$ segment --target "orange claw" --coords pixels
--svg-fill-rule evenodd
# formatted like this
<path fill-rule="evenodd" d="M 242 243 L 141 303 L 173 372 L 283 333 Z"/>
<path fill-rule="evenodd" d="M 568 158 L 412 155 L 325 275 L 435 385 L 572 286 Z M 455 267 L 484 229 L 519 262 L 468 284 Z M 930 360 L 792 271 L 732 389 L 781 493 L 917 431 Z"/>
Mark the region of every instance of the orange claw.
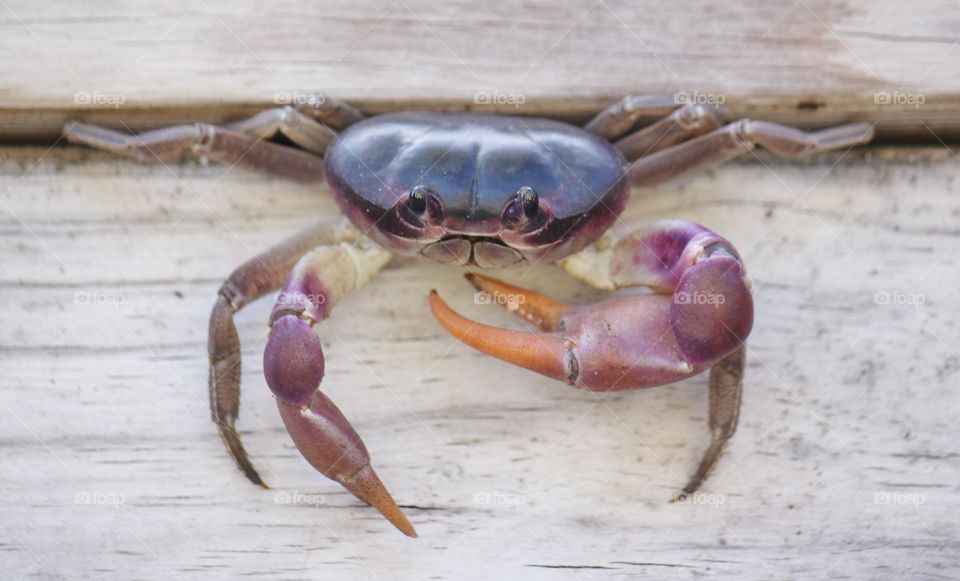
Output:
<path fill-rule="evenodd" d="M 570 367 L 570 355 L 567 343 L 559 333 L 531 333 L 498 328 L 482 324 L 466 318 L 454 311 L 441 299 L 436 291 L 432 290 L 429 297 L 430 308 L 435 318 L 444 329 L 459 340 L 483 352 L 500 359 L 559 380 L 568 381 L 572 375 Z"/>
<path fill-rule="evenodd" d="M 558 331 L 559 322 L 562 317 L 570 311 L 570 306 L 553 298 L 482 275 L 468 272 L 464 277 L 479 290 L 487 293 L 500 304 L 536 325 L 545 331 Z"/>
<path fill-rule="evenodd" d="M 566 305 L 539 294 L 479 275 L 467 276 L 476 287 L 493 294 L 486 302 L 499 305 L 539 325 L 544 332 L 525 332 L 491 327 L 468 319 L 451 310 L 434 292 L 430 297 L 431 308 L 440 325 L 458 339 L 484 353 L 583 389 L 602 391 L 635 389 L 672 383 L 704 371 L 741 346 L 752 325 L 752 303 L 738 259 L 718 242 L 692 260 L 679 274 L 674 297 L 665 293 L 613 297 L 588 305 Z M 667 236 L 667 242 L 673 242 L 677 236 Z"/>

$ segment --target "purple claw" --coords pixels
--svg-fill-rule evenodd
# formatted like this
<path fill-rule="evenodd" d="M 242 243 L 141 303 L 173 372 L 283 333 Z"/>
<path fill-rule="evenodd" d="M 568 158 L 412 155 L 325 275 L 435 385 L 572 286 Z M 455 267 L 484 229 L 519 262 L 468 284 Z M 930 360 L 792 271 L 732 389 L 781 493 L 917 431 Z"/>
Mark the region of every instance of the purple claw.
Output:
<path fill-rule="evenodd" d="M 279 410 L 285 425 L 299 451 L 310 464 L 327 477 L 337 481 L 358 498 L 374 506 L 403 533 L 415 537 L 416 533 L 412 526 L 371 467 L 369 454 L 360 437 L 340 410 L 318 389 L 324 370 L 324 358 L 320 341 L 308 322 L 292 314 L 284 314 L 274 321 L 264 356 L 264 372 L 268 385 L 276 396 Z"/>
<path fill-rule="evenodd" d="M 683 275 L 673 295 L 673 303 L 670 310 L 670 323 L 673 328 L 681 354 L 688 361 L 694 364 L 711 363 L 732 352 L 744 343 L 752 328 L 753 320 L 753 303 L 749 288 L 744 283 L 740 263 L 731 257 L 715 255 L 692 266 Z"/>
<path fill-rule="evenodd" d="M 282 401 L 294 404 L 306 404 L 317 390 L 324 373 L 324 356 L 319 338 L 307 322 L 293 315 L 285 315 L 273 322 L 269 341 L 264 352 L 264 374 L 268 385 L 274 394 Z"/>
<path fill-rule="evenodd" d="M 332 401 L 319 391 L 315 391 L 308 405 L 294 405 L 277 398 L 278 408 L 287 430 L 301 453 L 312 466 L 326 476 L 338 482 L 355 496 L 376 508 L 399 530 L 410 537 L 417 537 L 416 531 L 373 470 L 368 452 L 360 437 L 350 423 Z"/>
<path fill-rule="evenodd" d="M 662 220 L 646 226 L 623 238 L 617 243 L 610 268 L 611 276 L 617 287 L 644 286 L 670 291 L 676 287 L 685 271 L 695 264 L 706 247 L 720 245 L 734 252 L 730 243 L 712 231 L 698 224 L 681 220 Z M 740 258 L 734 253 L 733 258 Z"/>
<path fill-rule="evenodd" d="M 544 333 L 529 333 L 489 327 L 460 316 L 434 293 L 430 297 L 431 308 L 439 323 L 458 339 L 491 355 L 591 391 L 625 390 L 668 384 L 704 371 L 739 348 L 749 335 L 753 320 L 753 307 L 749 284 L 737 254 L 728 241 L 700 225 L 677 220 L 658 222 L 617 243 L 611 265 L 611 277 L 616 286 L 644 285 L 663 291 L 659 294 L 619 297 L 584 306 L 564 305 L 542 295 L 477 274 L 468 279 L 481 290 L 514 298 L 514 311 L 540 326 Z"/>
<path fill-rule="evenodd" d="M 376 270 L 361 271 L 363 249 L 334 246 L 320 248 L 302 258 L 292 272 L 273 309 L 270 337 L 264 352 L 264 376 L 277 401 L 277 405 L 285 425 L 299 451 L 310 464 L 324 475 L 338 482 L 356 497 L 372 505 L 403 533 L 415 538 L 416 532 L 372 468 L 369 454 L 359 435 L 336 405 L 318 389 L 324 374 L 324 356 L 321 342 L 312 328 L 315 322 L 324 319 L 338 300 Z M 382 251 L 373 250 L 372 265 L 378 269 L 390 256 Z"/>

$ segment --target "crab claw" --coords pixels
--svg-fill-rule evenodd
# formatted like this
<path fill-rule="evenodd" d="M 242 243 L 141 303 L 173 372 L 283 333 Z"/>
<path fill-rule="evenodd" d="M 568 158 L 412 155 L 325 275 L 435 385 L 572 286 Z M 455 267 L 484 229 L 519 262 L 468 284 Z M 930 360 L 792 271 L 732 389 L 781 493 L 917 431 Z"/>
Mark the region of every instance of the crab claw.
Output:
<path fill-rule="evenodd" d="M 282 419 L 297 448 L 308 462 L 322 474 L 338 482 L 359 499 L 372 505 L 399 530 L 410 537 L 417 537 L 413 527 L 372 468 L 369 454 L 359 435 L 336 405 L 318 389 L 324 374 L 324 356 L 321 342 L 312 327 L 315 323 L 327 317 L 335 304 L 345 295 L 366 282 L 389 258 L 389 254 L 375 246 L 358 243 L 319 246 L 299 260 L 275 303 L 270 323 L 270 337 L 264 352 L 264 377 L 275 397 Z"/>
<path fill-rule="evenodd" d="M 672 383 L 709 369 L 709 411 L 710 443 L 697 469 L 683 489 L 683 495 L 694 493 L 710 473 L 736 429 L 741 399 L 745 353 L 744 342 L 752 329 L 753 317 L 752 289 L 737 252 L 728 241 L 701 225 L 675 219 L 651 224 L 612 245 L 600 244 L 562 261 L 568 272 L 606 290 L 640 285 L 654 290 L 653 294 L 616 297 L 589 305 L 568 305 L 532 291 L 477 274 L 466 275 L 475 287 L 491 296 L 489 302 L 499 304 L 537 325 L 542 332 L 534 333 L 497 328 L 472 321 L 453 311 L 433 290 L 429 298 L 431 309 L 440 325 L 459 340 L 487 354 L 587 390 L 608 391 L 643 388 Z"/>
<path fill-rule="evenodd" d="M 439 296 L 436 290 L 432 290 L 429 296 L 430 307 L 433 314 L 442 327 L 459 340 L 487 354 L 558 380 L 568 380 L 571 372 L 566 363 L 568 350 L 567 346 L 561 337 L 555 334 L 537 334 L 497 328 L 479 323 L 466 318 L 451 309 Z"/>
<path fill-rule="evenodd" d="M 320 341 L 308 322 L 294 315 L 285 315 L 274 321 L 264 357 L 264 372 L 268 385 L 276 396 L 278 408 L 285 425 L 299 451 L 312 466 L 326 476 L 338 482 L 355 496 L 376 508 L 400 531 L 411 537 L 417 536 L 413 527 L 372 468 L 369 454 L 359 435 L 335 404 L 318 389 L 324 370 L 324 359 Z"/>
<path fill-rule="evenodd" d="M 627 242 L 628 247 L 613 255 L 621 259 L 613 264 L 620 279 L 632 278 L 661 291 L 657 294 L 616 297 L 590 305 L 567 305 L 540 294 L 481 275 L 467 274 L 468 280 L 481 290 L 494 295 L 494 302 L 539 325 L 542 334 L 497 328 L 472 321 L 455 312 L 433 291 L 430 296 L 430 307 L 439 324 L 462 342 L 493 356 L 584 389 L 602 391 L 635 389 L 672 383 L 704 371 L 740 347 L 752 328 L 753 306 L 749 286 L 738 257 L 726 241 L 701 226 L 673 221 L 658 223 Z"/>

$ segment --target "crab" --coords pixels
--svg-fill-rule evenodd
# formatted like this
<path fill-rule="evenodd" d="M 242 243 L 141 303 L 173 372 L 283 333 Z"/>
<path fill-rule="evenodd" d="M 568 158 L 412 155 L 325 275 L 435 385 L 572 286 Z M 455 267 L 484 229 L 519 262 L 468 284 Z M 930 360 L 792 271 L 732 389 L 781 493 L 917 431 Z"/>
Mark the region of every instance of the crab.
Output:
<path fill-rule="evenodd" d="M 468 281 L 537 327 L 537 332 L 497 328 L 463 318 L 432 290 L 427 303 L 438 324 L 453 336 L 479 351 L 581 389 L 596 391 L 632 390 L 669 384 L 708 371 L 710 444 L 681 494 L 691 495 L 704 482 L 737 427 L 744 373 L 745 342 L 753 326 L 752 288 L 741 256 L 728 240 L 704 226 L 676 218 L 611 235 L 633 187 L 643 187 L 717 165 L 759 146 L 786 159 L 866 143 L 872 138 L 872 126 L 857 122 L 811 133 L 769 122 L 740 119 L 724 125 L 716 107 L 678 103 L 666 96 L 630 96 L 605 109 L 583 127 L 548 119 L 473 113 L 399 112 L 367 117 L 344 102 L 320 96 L 300 105 L 275 108 L 223 127 L 202 123 L 165 128 L 134 135 L 74 121 L 63 129 L 68 140 L 145 161 L 167 161 L 190 155 L 264 171 L 304 182 L 327 183 L 346 219 L 312 226 L 239 266 L 222 284 L 209 321 L 209 395 L 213 421 L 239 469 L 254 483 L 267 488 L 245 452 L 236 428 L 240 398 L 240 341 L 233 317 L 244 305 L 280 289 L 269 320 L 270 332 L 263 359 L 264 374 L 286 428 L 300 452 L 314 468 L 381 512 L 399 530 L 414 538 L 417 532 L 377 475 L 362 439 L 339 409 L 319 388 L 324 372 L 324 353 L 314 326 L 327 317 L 340 299 L 366 284 L 395 255 L 418 255 L 443 264 L 468 267 Z M 650 292 L 621 294 L 593 304 L 573 305 L 476 273 L 477 268 L 530 266 L 555 262 L 573 276 L 606 291 L 643 286 Z"/>

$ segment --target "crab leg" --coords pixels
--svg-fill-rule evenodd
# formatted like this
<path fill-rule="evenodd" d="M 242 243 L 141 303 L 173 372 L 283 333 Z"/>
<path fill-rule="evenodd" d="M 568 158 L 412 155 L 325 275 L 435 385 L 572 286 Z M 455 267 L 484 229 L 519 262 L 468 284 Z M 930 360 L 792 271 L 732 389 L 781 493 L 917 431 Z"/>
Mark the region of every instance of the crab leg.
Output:
<path fill-rule="evenodd" d="M 246 134 L 257 139 L 267 140 L 281 134 L 308 151 L 322 156 L 331 142 L 336 138 L 337 133 L 325 125 L 317 121 L 291 106 L 286 106 L 261 112 L 248 119 L 227 125 L 228 129 Z"/>
<path fill-rule="evenodd" d="M 210 366 L 209 379 L 209 394 L 212 417 L 224 442 L 238 466 L 252 482 L 263 487 L 267 487 L 248 458 L 235 427 L 240 403 L 241 356 L 239 335 L 233 318 L 234 314 L 258 298 L 280 287 L 299 258 L 310 249 L 320 244 L 332 243 L 343 237 L 344 227 L 325 223 L 316 225 L 297 234 L 278 245 L 250 259 L 235 270 L 222 284 L 210 316 L 208 349 Z"/>
<path fill-rule="evenodd" d="M 787 158 L 798 158 L 817 153 L 846 148 L 869 142 L 873 136 L 873 126 L 867 123 L 852 123 L 809 133 L 790 127 L 769 122 L 742 119 L 696 138 L 662 150 L 636 161 L 631 167 L 631 179 L 634 185 L 648 186 L 691 173 L 704 170 L 729 160 L 751 150 L 758 145 L 780 157 Z"/>
<path fill-rule="evenodd" d="M 208 158 L 224 163 L 238 165 L 304 182 L 315 182 L 324 180 L 323 160 L 316 155 L 256 138 L 242 133 L 203 123 L 169 127 L 146 132 L 138 135 L 131 135 L 93 125 L 72 121 L 65 126 L 64 133 L 67 140 L 128 157 L 144 162 L 175 160 L 186 154 Z"/>
<path fill-rule="evenodd" d="M 270 139 L 279 133 L 306 150 L 321 156 L 325 154 L 327 147 L 337 136 L 335 129 L 340 130 L 363 118 L 362 114 L 354 108 L 341 101 L 321 95 L 311 95 L 306 98 L 306 103 L 296 106 L 285 106 L 263 111 L 245 120 L 227 125 L 228 129 L 240 132 L 259 139 Z"/>
<path fill-rule="evenodd" d="M 337 130 L 341 130 L 356 122 L 362 120 L 365 116 L 357 109 L 343 101 L 321 94 L 307 96 L 305 103 L 295 106 L 296 110 L 314 120 Z"/>
<path fill-rule="evenodd" d="M 652 294 L 611 298 L 591 305 L 567 305 L 534 292 L 479 275 L 468 276 L 479 290 L 502 295 L 497 302 L 541 327 L 542 334 L 495 328 L 472 321 L 457 314 L 434 292 L 430 297 L 431 308 L 439 323 L 455 337 L 481 351 L 583 389 L 601 391 L 636 389 L 672 383 L 712 368 L 710 383 L 712 443 L 697 472 L 683 490 L 693 492 L 708 474 L 735 428 L 742 381 L 743 345 L 753 325 L 753 307 L 750 285 L 737 252 L 728 241 L 702 226 L 685 221 L 672 220 L 655 223 L 625 237 L 612 246 L 569 258 L 563 264 L 570 273 L 608 290 L 643 285 L 656 291 Z"/>
<path fill-rule="evenodd" d="M 359 111 L 344 102 L 321 95 L 313 95 L 298 107 L 286 106 L 266 110 L 247 119 L 222 127 L 203 123 L 168 127 L 133 135 L 98 126 L 74 121 L 66 124 L 63 131 L 67 140 L 146 162 L 174 160 L 186 154 L 250 168 L 305 182 L 324 180 L 323 164 L 320 158 L 337 135 L 336 131 L 364 118 Z M 265 141 L 278 134 L 284 135 L 307 152 Z"/>
<path fill-rule="evenodd" d="M 707 477 L 719 458 L 727 442 L 734 435 L 737 425 L 741 402 L 742 384 L 745 362 L 745 346 L 741 347 L 714 365 L 711 369 L 709 379 L 709 425 L 711 441 L 696 471 L 682 490 L 682 494 L 688 495 L 694 493 Z"/>
<path fill-rule="evenodd" d="M 270 337 L 264 353 L 264 374 L 268 385 L 276 397 L 279 412 L 295 444 L 307 461 L 324 475 L 338 482 L 357 497 L 375 507 L 402 532 L 410 536 L 417 536 L 414 529 L 373 470 L 370 457 L 360 437 L 334 403 L 318 389 L 324 373 L 324 356 L 320 341 L 312 328 L 315 323 L 327 317 L 333 307 L 342 297 L 365 284 L 390 258 L 391 254 L 353 229 L 355 235 L 338 243 L 319 246 L 307 254 L 297 263 L 279 296 L 272 312 Z"/>
<path fill-rule="evenodd" d="M 642 119 L 666 116 L 680 107 L 674 95 L 661 94 L 659 95 L 633 95 L 625 97 L 602 111 L 584 126 L 584 129 L 609 140 L 615 139 L 623 135 Z"/>
<path fill-rule="evenodd" d="M 675 110 L 671 114 L 656 122 L 624 137 L 616 142 L 615 146 L 620 149 L 628 160 L 635 160 L 720 128 L 722 124 L 713 109 L 702 105 L 688 105 Z"/>
<path fill-rule="evenodd" d="M 609 140 L 616 140 L 615 144 L 633 164 L 630 171 L 634 185 L 647 186 L 713 167 L 751 150 L 759 145 L 778 156 L 786 158 L 798 158 L 816 153 L 846 148 L 869 142 L 874 136 L 873 126 L 867 123 L 853 123 L 809 133 L 776 123 L 741 119 L 724 126 L 717 115 L 717 107 L 696 104 L 680 105 L 672 95 L 633 95 L 624 98 L 602 111 L 583 128 Z M 655 117 L 663 118 L 631 133 L 627 133 L 641 120 Z"/>

